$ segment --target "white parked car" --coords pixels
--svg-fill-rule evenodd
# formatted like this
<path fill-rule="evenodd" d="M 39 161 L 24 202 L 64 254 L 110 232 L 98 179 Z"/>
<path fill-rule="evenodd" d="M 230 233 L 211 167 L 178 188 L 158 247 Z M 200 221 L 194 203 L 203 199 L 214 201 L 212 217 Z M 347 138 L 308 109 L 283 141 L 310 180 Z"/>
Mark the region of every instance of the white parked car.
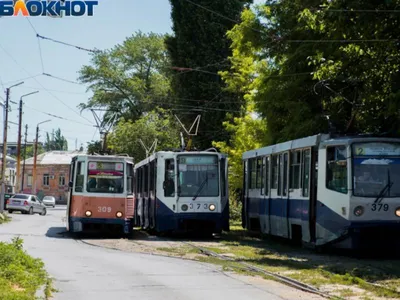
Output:
<path fill-rule="evenodd" d="M 7 200 L 6 207 L 6 208 L 10 214 L 11 213 L 15 211 L 19 211 L 23 214 L 29 214 L 31 215 L 35 213 L 39 213 L 41 215 L 46 215 L 47 211 L 45 206 L 43 202 L 34 195 L 26 194 L 16 194 L 9 199 Z"/>
<path fill-rule="evenodd" d="M 54 208 L 56 204 L 56 200 L 55 197 L 51 196 L 46 196 L 43 198 L 43 202 L 46 206 L 50 206 Z"/>

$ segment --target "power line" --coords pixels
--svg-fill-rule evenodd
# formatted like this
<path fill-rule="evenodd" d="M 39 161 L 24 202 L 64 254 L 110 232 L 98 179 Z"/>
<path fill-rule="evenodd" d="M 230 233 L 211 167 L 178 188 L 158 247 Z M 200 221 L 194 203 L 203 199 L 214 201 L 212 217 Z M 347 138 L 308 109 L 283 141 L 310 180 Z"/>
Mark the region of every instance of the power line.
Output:
<path fill-rule="evenodd" d="M 37 37 L 44 40 L 48 40 L 57 43 L 67 46 L 76 48 L 76 49 L 85 51 L 93 53 L 101 52 L 98 50 L 94 50 L 88 49 L 78 46 L 61 41 L 53 39 L 48 37 L 42 36 L 37 33 Z"/>
<path fill-rule="evenodd" d="M 73 120 L 62 117 L 46 112 L 36 109 L 25 104 L 25 108 L 26 107 L 30 109 L 47 115 L 52 117 L 67 121 L 83 125 L 91 127 L 93 127 L 93 125 L 88 124 Z"/>
<path fill-rule="evenodd" d="M 38 74 L 36 75 L 35 75 L 28 77 L 12 81 L 6 82 L 3 83 L 5 84 L 12 84 L 16 82 L 24 81 L 38 77 L 44 75 L 42 74 Z M 3 50 L 5 49 L 3 48 L 2 48 Z M 1 44 L 0 46 L 1 48 Z"/>
<path fill-rule="evenodd" d="M 352 40 L 348 39 L 342 40 L 335 39 L 305 40 L 287 40 L 283 38 L 276 37 L 275 40 L 276 42 L 297 43 L 304 43 L 302 42 L 309 43 L 357 43 L 361 42 L 362 43 L 366 42 L 370 43 L 385 42 L 399 42 L 400 40 L 400 39 L 356 39 Z M 247 26 L 240 22 L 223 15 L 213 10 L 193 2 L 193 1 L 189 0 L 185 0 L 185 1 L 205 10 L 222 18 L 243 26 L 257 32 L 262 34 L 265 33 L 260 30 Z M 373 11 L 372 9 L 371 12 Z"/>
<path fill-rule="evenodd" d="M 77 85 L 81 85 L 80 83 L 73 81 L 65 79 L 60 77 L 54 76 L 50 74 L 46 73 L 43 73 L 42 75 L 53 78 L 54 79 L 55 79 L 69 83 L 75 84 Z"/>
<path fill-rule="evenodd" d="M 14 61 L 14 63 L 20 67 L 40 85 L 43 89 L 55 99 L 61 103 L 69 109 L 78 115 L 82 118 L 91 123 L 91 121 L 86 118 L 73 109 L 60 99 L 49 91 L 34 77 L 24 68 L 20 65 L 10 53 L 0 44 L 0 48 Z"/>
<path fill-rule="evenodd" d="M 88 93 L 82 92 L 74 92 L 58 90 L 50 89 L 46 89 L 49 91 L 50 91 L 58 93 L 72 94 L 77 95 L 85 95 Z M 20 88 L 34 89 L 37 90 L 45 90 L 43 89 L 42 89 L 30 86 L 27 86 L 23 85 L 25 86 L 20 86 Z"/>

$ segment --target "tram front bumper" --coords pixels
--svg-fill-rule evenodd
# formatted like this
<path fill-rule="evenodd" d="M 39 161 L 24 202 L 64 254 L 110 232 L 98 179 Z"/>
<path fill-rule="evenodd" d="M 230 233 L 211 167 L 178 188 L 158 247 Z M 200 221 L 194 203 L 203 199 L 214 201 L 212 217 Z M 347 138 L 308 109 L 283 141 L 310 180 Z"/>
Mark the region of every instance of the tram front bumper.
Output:
<path fill-rule="evenodd" d="M 72 228 L 72 232 L 80 232 L 84 231 L 85 227 L 85 225 L 116 225 L 125 226 L 127 220 L 123 219 L 118 219 L 112 218 L 114 219 L 100 218 L 86 218 L 76 217 L 72 217 L 69 219 L 70 225 L 71 230 Z"/>

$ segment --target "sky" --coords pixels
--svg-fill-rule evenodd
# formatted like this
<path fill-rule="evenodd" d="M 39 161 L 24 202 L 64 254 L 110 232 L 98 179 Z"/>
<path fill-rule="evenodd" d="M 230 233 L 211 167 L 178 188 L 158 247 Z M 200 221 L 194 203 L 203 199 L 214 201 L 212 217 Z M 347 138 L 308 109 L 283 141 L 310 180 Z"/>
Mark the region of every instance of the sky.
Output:
<path fill-rule="evenodd" d="M 75 145 L 86 147 L 88 142 L 101 139 L 99 132 L 95 127 L 96 123 L 92 113 L 88 110 L 81 113 L 77 106 L 81 103 L 87 103 L 92 94 L 85 85 L 77 84 L 78 72 L 83 65 L 90 65 L 91 53 L 42 39 L 38 40 L 36 34 L 89 49 L 109 49 L 122 42 L 136 31 L 162 33 L 172 33 L 171 10 L 169 0 L 101 0 L 94 10 L 94 16 L 57 18 L 43 17 L 4 17 L 0 18 L 0 89 L 5 92 L 0 92 L 0 103 L 6 98 L 5 89 L 24 80 L 24 84 L 11 89 L 10 100 L 18 103 L 21 96 L 38 90 L 40 92 L 24 98 L 23 116 L 22 121 L 24 135 L 26 123 L 28 127 L 28 141 L 33 141 L 35 137 L 37 124 L 44 121 L 52 120 L 40 125 L 39 141 L 44 142 L 47 131 L 50 135 L 52 130 L 60 128 L 62 133 L 68 141 L 69 150 L 75 150 Z M 9 124 L 7 138 L 8 142 L 17 142 L 18 126 L 12 123 L 18 123 L 18 104 L 10 103 Z M 66 81 L 42 75 L 44 73 L 66 80 Z M 2 144 L 3 138 L 3 129 L 0 133 Z M 61 119 L 49 115 L 61 117 L 68 120 Z"/>

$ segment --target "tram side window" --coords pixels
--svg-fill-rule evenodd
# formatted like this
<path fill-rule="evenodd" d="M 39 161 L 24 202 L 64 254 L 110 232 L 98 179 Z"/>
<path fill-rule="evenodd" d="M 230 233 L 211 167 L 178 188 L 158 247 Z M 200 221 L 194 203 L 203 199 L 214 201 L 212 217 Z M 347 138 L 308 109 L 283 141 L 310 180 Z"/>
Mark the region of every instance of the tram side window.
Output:
<path fill-rule="evenodd" d="M 301 155 L 301 151 L 296 151 L 289 154 L 291 155 L 290 164 L 290 183 L 289 188 L 292 189 L 299 189 L 300 187 L 300 179 Z"/>
<path fill-rule="evenodd" d="M 347 169 L 346 150 L 346 146 L 338 146 L 334 147 L 327 147 L 327 157 L 326 180 L 326 187 L 331 190 L 346 194 L 347 194 L 348 190 L 347 183 Z"/>
<path fill-rule="evenodd" d="M 155 190 L 155 164 L 153 160 L 150 164 L 150 194 L 151 192 L 154 196 Z"/>
<path fill-rule="evenodd" d="M 264 161 L 260 158 L 258 159 L 257 160 L 257 166 L 256 183 L 256 187 L 257 189 L 261 189 L 262 179 L 262 161 Z"/>
<path fill-rule="evenodd" d="M 144 168 L 144 193 L 145 197 L 147 197 L 149 193 L 149 165 L 145 165 Z"/>
<path fill-rule="evenodd" d="M 131 164 L 127 164 L 127 194 L 133 194 L 133 165 Z"/>
<path fill-rule="evenodd" d="M 221 183 L 222 197 L 225 197 L 226 195 L 226 176 L 225 172 L 226 160 L 225 158 L 221 158 L 220 167 L 221 179 Z"/>
<path fill-rule="evenodd" d="M 175 195 L 175 173 L 174 160 L 170 159 L 165 161 L 165 172 L 164 191 L 164 196 L 167 197 L 174 197 Z"/>
<path fill-rule="evenodd" d="M 85 166 L 85 162 L 78 162 L 77 164 L 75 182 L 75 192 L 83 192 L 84 178 Z"/>
<path fill-rule="evenodd" d="M 249 189 L 256 189 L 257 179 L 257 165 L 256 167 L 257 160 L 255 159 L 250 159 L 249 162 Z"/>
<path fill-rule="evenodd" d="M 278 167 L 278 158 L 280 158 L 276 155 L 277 156 L 272 156 L 272 163 L 271 170 L 272 170 L 271 174 L 272 182 L 271 189 L 277 189 L 278 187 L 278 180 L 279 176 Z"/>
<path fill-rule="evenodd" d="M 269 182 L 270 184 L 269 177 L 269 170 L 270 162 L 270 158 L 269 156 L 265 158 L 265 168 L 264 166 L 265 172 L 265 177 L 263 181 L 264 181 L 264 187 L 265 195 L 268 195 L 269 193 Z"/>
<path fill-rule="evenodd" d="M 302 152 L 303 160 L 302 158 L 303 163 L 302 182 L 302 196 L 305 197 L 309 197 L 309 192 L 310 172 L 311 154 L 310 150 L 306 150 Z"/>

